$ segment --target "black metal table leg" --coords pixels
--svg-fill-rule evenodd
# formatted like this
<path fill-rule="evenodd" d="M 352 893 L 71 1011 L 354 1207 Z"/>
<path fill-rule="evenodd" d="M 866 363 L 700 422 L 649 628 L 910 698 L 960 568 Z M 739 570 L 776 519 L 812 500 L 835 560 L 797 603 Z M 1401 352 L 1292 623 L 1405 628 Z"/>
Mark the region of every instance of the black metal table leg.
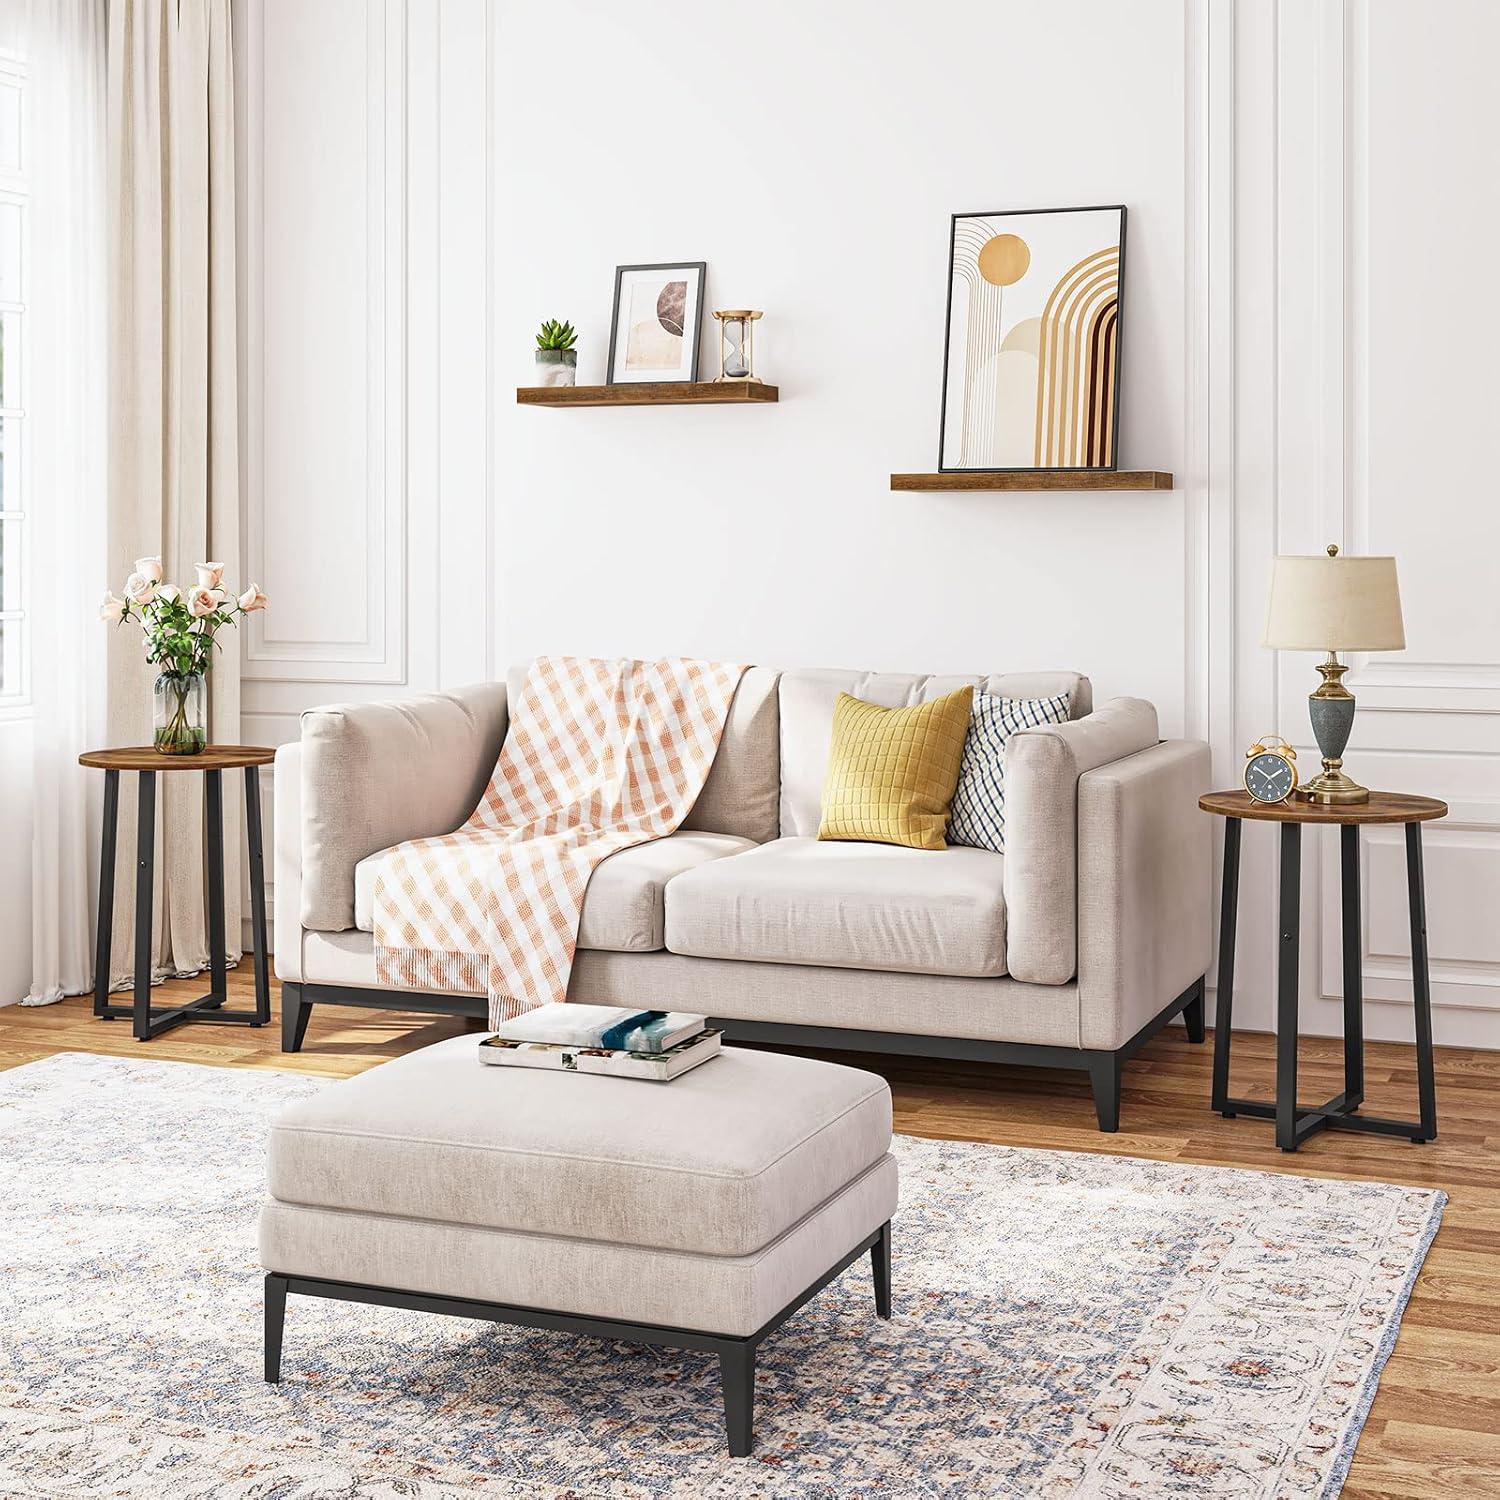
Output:
<path fill-rule="evenodd" d="M 153 964 L 153 917 L 155 818 L 155 772 L 143 771 L 138 773 L 137 866 L 135 909 L 134 984 L 132 1015 L 134 1038 L 139 1041 L 148 1040 L 151 1034 L 150 984 Z"/>
<path fill-rule="evenodd" d="M 112 958 L 112 934 L 118 816 L 119 771 L 106 770 L 105 779 L 95 956 L 94 1016 L 105 1019 L 114 1019 L 107 1014 Z"/>
<path fill-rule="evenodd" d="M 1280 937 L 1277 970 L 1277 1045 L 1276 1140 L 1283 1152 L 1297 1148 L 1297 1107 L 1298 999 L 1300 948 L 1300 824 L 1281 824 L 1278 922 Z"/>
<path fill-rule="evenodd" d="M 1232 1118 L 1234 1112 L 1227 1108 L 1230 1058 L 1241 832 L 1242 824 L 1239 818 L 1226 819 L 1223 864 L 1218 973 L 1214 1028 L 1214 1051 L 1211 1108 Z"/>
<path fill-rule="evenodd" d="M 205 804 L 207 831 L 207 872 L 211 999 L 204 1009 L 219 1008 L 227 997 L 225 918 L 225 884 L 222 787 L 220 770 L 212 769 L 205 772 Z"/>
<path fill-rule="evenodd" d="M 1357 1108 L 1364 1100 L 1364 1056 L 1362 974 L 1360 838 L 1358 825 L 1348 824 L 1340 828 L 1341 852 L 1342 931 L 1345 1095 L 1348 1109 Z"/>
<path fill-rule="evenodd" d="M 264 870 L 262 842 L 262 814 L 258 783 L 258 767 L 245 767 L 245 807 L 250 871 L 254 975 L 256 999 L 255 1012 L 257 1026 L 269 1022 L 271 1011 Z"/>
<path fill-rule="evenodd" d="M 1409 822 L 1405 826 L 1413 985 L 1413 995 L 1420 1120 L 1420 1133 L 1410 1137 L 1415 1143 L 1432 1141 L 1437 1135 L 1429 962 L 1425 910 L 1425 896 L 1420 822 Z"/>

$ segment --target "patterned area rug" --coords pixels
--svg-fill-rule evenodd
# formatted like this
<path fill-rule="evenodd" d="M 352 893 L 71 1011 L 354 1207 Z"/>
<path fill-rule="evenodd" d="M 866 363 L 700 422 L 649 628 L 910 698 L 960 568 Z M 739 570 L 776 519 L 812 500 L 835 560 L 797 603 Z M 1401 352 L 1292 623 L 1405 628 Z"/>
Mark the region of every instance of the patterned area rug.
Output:
<path fill-rule="evenodd" d="M 895 1230 L 895 1320 L 874 1319 L 867 1262 L 847 1272 L 761 1348 L 755 1456 L 731 1461 L 723 1447 L 717 1364 L 709 1357 L 307 1299 L 290 1301 L 282 1386 L 260 1381 L 260 1278 L 254 1251 L 266 1122 L 279 1106 L 327 1084 L 284 1074 L 66 1054 L 0 1075 L 0 1495 L 25 1496 L 275 1497 L 602 1496 L 612 1497 L 1131 1496 L 1328 1496 L 1337 1494 L 1418 1267 L 1439 1223 L 1444 1195 L 1403 1188 L 898 1137 L 904 1199 Z"/>

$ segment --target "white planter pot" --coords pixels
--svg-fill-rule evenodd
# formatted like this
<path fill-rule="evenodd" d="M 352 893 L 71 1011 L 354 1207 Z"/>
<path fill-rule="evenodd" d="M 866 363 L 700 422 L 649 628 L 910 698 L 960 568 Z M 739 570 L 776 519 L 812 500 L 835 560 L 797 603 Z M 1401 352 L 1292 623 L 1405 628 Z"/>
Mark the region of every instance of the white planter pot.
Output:
<path fill-rule="evenodd" d="M 541 386 L 574 386 L 576 379 L 577 350 L 548 350 L 538 349 L 536 353 L 537 382 Z"/>

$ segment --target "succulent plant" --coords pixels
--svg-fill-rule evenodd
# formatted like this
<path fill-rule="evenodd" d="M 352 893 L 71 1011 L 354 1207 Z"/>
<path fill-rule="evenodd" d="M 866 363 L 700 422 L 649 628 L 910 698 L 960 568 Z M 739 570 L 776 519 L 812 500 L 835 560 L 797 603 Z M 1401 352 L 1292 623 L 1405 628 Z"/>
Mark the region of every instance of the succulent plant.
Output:
<path fill-rule="evenodd" d="M 560 322 L 554 319 L 549 319 L 543 323 L 536 337 L 537 347 L 542 350 L 570 350 L 574 348 L 578 335 L 570 322 Z"/>

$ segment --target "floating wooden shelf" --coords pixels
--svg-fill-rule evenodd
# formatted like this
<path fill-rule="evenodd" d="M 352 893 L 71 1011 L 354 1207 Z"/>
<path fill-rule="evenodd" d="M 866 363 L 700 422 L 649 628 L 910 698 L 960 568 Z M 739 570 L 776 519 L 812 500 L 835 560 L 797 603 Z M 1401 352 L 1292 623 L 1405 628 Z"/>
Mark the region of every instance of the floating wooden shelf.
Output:
<path fill-rule="evenodd" d="M 1172 490 L 1175 477 L 1168 471 L 1104 471 L 1037 469 L 1024 471 L 913 473 L 891 475 L 891 490 L 899 491 L 936 492 L 964 491 L 1151 491 Z"/>
<path fill-rule="evenodd" d="M 523 387 L 517 389 L 517 403 L 560 407 L 689 404 L 723 404 L 776 403 L 779 399 L 778 386 L 751 382 L 708 382 L 647 382 L 607 385 L 581 386 Z"/>

